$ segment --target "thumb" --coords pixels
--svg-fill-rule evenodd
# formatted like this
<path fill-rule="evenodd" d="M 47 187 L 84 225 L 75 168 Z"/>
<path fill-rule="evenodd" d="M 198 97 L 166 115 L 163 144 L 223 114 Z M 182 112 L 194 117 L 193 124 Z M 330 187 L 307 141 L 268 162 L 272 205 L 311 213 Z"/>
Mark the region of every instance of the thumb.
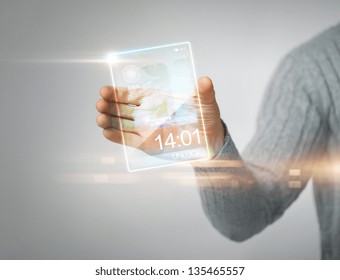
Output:
<path fill-rule="evenodd" d="M 203 121 L 206 135 L 208 142 L 209 147 L 211 151 L 211 156 L 216 155 L 224 143 L 225 131 L 220 118 L 220 113 L 218 105 L 215 98 L 215 92 L 212 81 L 209 77 L 203 77 L 198 80 L 198 88 L 200 100 L 203 115 L 204 119 Z"/>
<path fill-rule="evenodd" d="M 201 77 L 198 81 L 198 89 L 201 103 L 204 104 L 211 104 L 216 102 L 215 97 L 215 92 L 212 81 L 209 77 Z"/>

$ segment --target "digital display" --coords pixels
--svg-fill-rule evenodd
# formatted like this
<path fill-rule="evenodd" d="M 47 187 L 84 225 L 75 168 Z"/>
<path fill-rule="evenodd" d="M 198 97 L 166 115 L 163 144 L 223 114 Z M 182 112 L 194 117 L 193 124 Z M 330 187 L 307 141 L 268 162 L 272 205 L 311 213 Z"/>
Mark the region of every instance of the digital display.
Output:
<path fill-rule="evenodd" d="M 120 124 L 128 168 L 129 172 L 187 161 L 207 159 L 209 155 L 201 107 L 198 93 L 190 43 L 182 43 L 123 52 L 116 53 L 110 56 L 109 63 L 117 102 L 117 110 L 121 112 Z M 124 118 L 124 114 L 131 117 Z"/>

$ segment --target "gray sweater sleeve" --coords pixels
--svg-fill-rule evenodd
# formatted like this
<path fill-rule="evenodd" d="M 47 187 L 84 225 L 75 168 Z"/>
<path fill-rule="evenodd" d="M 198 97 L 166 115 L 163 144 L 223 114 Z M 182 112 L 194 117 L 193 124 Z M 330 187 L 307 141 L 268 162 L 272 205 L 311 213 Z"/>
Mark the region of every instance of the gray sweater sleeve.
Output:
<path fill-rule="evenodd" d="M 264 97 L 257 122 L 257 126 L 255 134 L 243 153 L 239 154 L 228 131 L 226 136 L 224 145 L 217 156 L 212 160 L 201 163 L 195 168 L 204 210 L 214 227 L 224 235 L 235 241 L 242 241 L 254 235 L 279 218 L 303 190 L 313 171 L 313 163 L 322 147 L 322 136 L 323 122 L 319 111 L 310 95 L 314 81 L 310 79 L 305 65 L 299 61 L 299 57 L 290 54 L 282 61 L 269 86 Z"/>

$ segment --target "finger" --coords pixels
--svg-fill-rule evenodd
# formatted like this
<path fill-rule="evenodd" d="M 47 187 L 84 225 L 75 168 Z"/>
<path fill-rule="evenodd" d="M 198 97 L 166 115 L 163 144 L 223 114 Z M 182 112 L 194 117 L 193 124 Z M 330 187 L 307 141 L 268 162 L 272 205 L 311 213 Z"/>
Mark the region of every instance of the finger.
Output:
<path fill-rule="evenodd" d="M 140 147 L 142 143 L 142 138 L 138 135 L 131 133 L 126 133 L 116 129 L 112 128 L 108 128 L 103 130 L 103 133 L 104 137 L 111 141 L 119 144 L 123 144 L 136 148 Z"/>
<path fill-rule="evenodd" d="M 105 129 L 106 128 L 112 127 L 112 120 L 110 116 L 105 114 L 101 114 L 97 116 L 96 121 L 98 126 Z"/>
<path fill-rule="evenodd" d="M 204 105 L 211 104 L 216 102 L 215 97 L 215 92 L 212 81 L 209 77 L 203 77 L 198 80 L 198 89 L 199 91 L 201 104 Z"/>
<path fill-rule="evenodd" d="M 99 99 L 101 100 L 98 100 L 96 105 L 98 112 L 103 113 L 101 114 L 106 114 L 110 115 L 127 119 L 134 120 L 135 115 L 135 111 L 138 107 L 134 105 L 111 102 L 106 101 L 103 99 Z"/>
<path fill-rule="evenodd" d="M 110 102 L 106 101 L 106 100 L 101 98 L 101 99 L 98 100 L 96 104 L 96 108 L 99 113 L 108 113 L 109 115 L 109 110 Z"/>
<path fill-rule="evenodd" d="M 113 87 L 111 86 L 105 86 L 100 89 L 100 95 L 104 100 L 109 101 L 113 101 L 114 99 L 114 94 Z"/>
<path fill-rule="evenodd" d="M 130 120 L 134 120 L 135 114 L 135 109 L 136 111 L 138 107 L 134 105 L 129 104 L 113 103 L 109 105 L 109 113 L 113 115 L 114 116 L 124 118 Z"/>
<path fill-rule="evenodd" d="M 140 105 L 141 101 L 145 96 L 149 95 L 154 91 L 147 89 L 139 89 L 141 88 L 133 89 L 129 89 L 125 87 L 118 87 L 114 88 L 110 86 L 105 86 L 100 89 L 100 94 L 103 99 L 110 102 L 114 102 L 126 104 Z"/>
<path fill-rule="evenodd" d="M 218 105 L 215 98 L 215 93 L 213 85 L 211 79 L 207 77 L 202 77 L 204 78 L 199 79 L 198 84 L 200 100 L 202 110 L 202 114 L 199 114 L 200 130 L 204 129 L 207 134 L 212 133 L 214 136 L 217 130 L 219 132 L 224 130 L 220 120 L 220 113 Z"/>
<path fill-rule="evenodd" d="M 108 129 L 104 129 L 103 132 L 104 137 L 111 141 L 119 144 L 123 144 L 122 136 L 122 132 L 113 128 L 106 128 Z"/>
<path fill-rule="evenodd" d="M 123 132 L 135 133 L 137 134 L 135 123 L 134 121 L 126 119 L 124 119 L 105 114 L 101 114 L 97 116 L 97 122 L 98 126 L 104 129 L 109 128 L 116 128 L 114 129 L 125 131 Z"/>

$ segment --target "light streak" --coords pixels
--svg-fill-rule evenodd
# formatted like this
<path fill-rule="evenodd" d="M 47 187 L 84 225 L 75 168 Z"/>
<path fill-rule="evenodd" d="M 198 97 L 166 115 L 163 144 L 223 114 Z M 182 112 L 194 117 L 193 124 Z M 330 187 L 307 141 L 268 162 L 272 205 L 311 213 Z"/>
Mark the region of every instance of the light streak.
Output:
<path fill-rule="evenodd" d="M 302 184 L 300 180 L 290 180 L 288 183 L 288 187 L 291 188 L 301 188 L 302 186 Z"/>
<path fill-rule="evenodd" d="M 340 173 L 340 163 L 336 164 L 334 164 L 333 169 L 334 172 L 336 173 Z"/>
<path fill-rule="evenodd" d="M 101 164 L 107 165 L 114 164 L 116 163 L 116 159 L 115 157 L 111 157 L 105 156 L 106 157 L 102 157 L 100 160 Z"/>
<path fill-rule="evenodd" d="M 301 174 L 301 170 L 299 169 L 290 169 L 289 172 L 289 176 L 300 176 Z"/>
<path fill-rule="evenodd" d="M 115 185 L 120 184 L 135 184 L 141 181 L 139 176 L 133 176 L 132 174 L 126 173 L 121 174 L 117 173 L 69 173 L 67 174 L 61 174 L 57 177 L 59 182 L 65 184 L 111 184 Z"/>

